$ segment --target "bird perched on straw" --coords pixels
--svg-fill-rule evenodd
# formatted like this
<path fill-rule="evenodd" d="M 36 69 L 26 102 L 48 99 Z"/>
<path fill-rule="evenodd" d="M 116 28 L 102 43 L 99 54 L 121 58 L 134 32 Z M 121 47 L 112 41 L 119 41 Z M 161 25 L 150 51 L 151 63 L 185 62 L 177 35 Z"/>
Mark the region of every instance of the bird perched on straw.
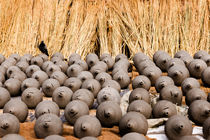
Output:
<path fill-rule="evenodd" d="M 40 51 L 48 56 L 49 56 L 47 48 L 44 42 L 45 41 L 41 41 L 40 46 L 39 44 L 39 49 Z"/>

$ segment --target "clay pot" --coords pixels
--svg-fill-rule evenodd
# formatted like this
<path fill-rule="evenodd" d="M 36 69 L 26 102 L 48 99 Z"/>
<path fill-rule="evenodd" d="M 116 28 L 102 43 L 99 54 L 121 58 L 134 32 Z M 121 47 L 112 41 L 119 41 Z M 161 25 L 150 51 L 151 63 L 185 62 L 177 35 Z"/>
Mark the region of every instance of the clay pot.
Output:
<path fill-rule="evenodd" d="M 119 83 L 117 81 L 113 80 L 109 80 L 105 81 L 101 88 L 110 87 L 114 88 L 115 89 L 119 92 L 120 92 L 121 88 Z"/>
<path fill-rule="evenodd" d="M 121 98 L 119 92 L 115 89 L 111 87 L 106 87 L 102 89 L 101 89 L 98 94 L 97 99 L 98 104 L 101 104 L 102 102 L 109 101 L 113 101 L 119 104 L 120 104 L 120 100 Z"/>
<path fill-rule="evenodd" d="M 120 85 L 122 89 L 125 88 L 127 88 L 130 83 L 130 78 L 127 72 L 121 71 L 118 72 L 113 75 L 113 80 L 117 81 Z"/>
<path fill-rule="evenodd" d="M 17 79 L 11 78 L 9 79 L 4 82 L 4 86 L 9 92 L 11 96 L 16 96 L 20 95 L 21 85 L 21 81 L 20 81 Z"/>
<path fill-rule="evenodd" d="M 96 116 L 99 120 L 102 125 L 102 126 L 109 127 L 113 127 L 114 125 L 118 125 L 119 122 L 122 116 L 122 112 L 120 106 L 116 102 L 110 101 L 106 101 L 102 103 L 98 106 L 96 113 Z"/>
<path fill-rule="evenodd" d="M 115 58 L 115 62 L 119 62 L 117 61 L 124 59 L 128 59 L 126 55 L 124 54 L 118 54 Z"/>
<path fill-rule="evenodd" d="M 175 65 L 171 67 L 168 71 L 168 76 L 172 78 L 174 81 L 175 85 L 180 86 L 183 81 L 190 76 L 189 72 L 187 68 L 183 66 L 182 66 Z"/>
<path fill-rule="evenodd" d="M 157 102 L 154 106 L 152 112 L 154 118 L 161 118 L 165 117 L 168 118 L 172 116 L 177 114 L 176 106 L 171 102 L 166 100 L 161 100 Z"/>
<path fill-rule="evenodd" d="M 60 111 L 58 106 L 55 102 L 48 100 L 46 100 L 41 102 L 36 106 L 35 111 L 35 117 L 38 118 L 44 114 L 48 114 L 48 113 L 57 115 L 58 116 L 60 115 Z"/>
<path fill-rule="evenodd" d="M 131 103 L 130 104 L 128 107 L 127 112 L 132 112 L 130 111 L 138 112 L 142 114 L 148 119 L 149 119 L 152 113 L 152 109 L 150 104 L 149 104 L 143 100 L 137 100 L 135 101 L 134 101 Z"/>
<path fill-rule="evenodd" d="M 112 79 L 111 75 L 105 72 L 101 72 L 103 73 L 100 73 L 94 78 L 99 81 L 100 84 L 103 85 L 105 81 L 112 80 Z"/>
<path fill-rule="evenodd" d="M 50 79 L 52 78 L 45 80 L 42 85 L 42 90 L 46 96 L 51 97 L 53 93 L 56 88 L 60 87 L 60 84 L 58 80 L 54 79 Z"/>
<path fill-rule="evenodd" d="M 195 123 L 197 125 L 203 125 L 203 123 L 209 116 L 210 118 L 210 103 L 204 100 L 196 100 L 192 102 L 189 107 L 188 111 L 189 119 Z"/>
<path fill-rule="evenodd" d="M 177 140 L 184 136 L 188 135 L 192 135 L 192 125 L 188 118 L 184 116 L 179 115 L 175 115 L 171 117 L 170 117 L 166 123 L 165 128 L 165 132 L 167 137 L 171 140 Z"/>
<path fill-rule="evenodd" d="M 69 66 L 75 63 L 76 61 L 81 60 L 81 56 L 79 54 L 75 53 L 74 53 L 70 55 L 69 58 L 68 64 Z"/>
<path fill-rule="evenodd" d="M 61 71 L 60 67 L 54 64 L 50 65 L 49 65 L 46 70 L 46 73 L 49 75 L 47 76 L 51 76 L 52 73 L 56 71 Z"/>
<path fill-rule="evenodd" d="M 83 101 L 87 104 L 89 108 L 91 108 L 94 102 L 94 97 L 93 93 L 86 89 L 78 89 L 77 91 L 73 93 L 72 100 L 79 100 Z"/>
<path fill-rule="evenodd" d="M 45 139 L 43 140 L 67 140 L 65 138 L 59 135 L 52 135 L 45 137 Z"/>
<path fill-rule="evenodd" d="M 32 78 L 28 78 L 24 80 L 21 85 L 21 91 L 23 91 L 28 88 L 32 88 L 33 87 L 39 89 L 40 88 L 40 84 L 36 79 Z"/>
<path fill-rule="evenodd" d="M 207 96 L 205 92 L 199 88 L 193 88 L 186 93 L 185 101 L 188 106 L 190 106 L 191 103 L 196 100 L 207 100 Z"/>
<path fill-rule="evenodd" d="M 121 140 L 132 140 L 130 139 L 135 140 L 147 140 L 144 136 L 144 135 L 134 132 L 130 132 L 132 133 L 128 133 L 121 138 Z"/>
<path fill-rule="evenodd" d="M 50 78 L 55 79 L 59 81 L 60 85 L 63 85 L 67 78 L 68 78 L 67 75 L 66 75 L 61 71 L 56 71 L 52 73 L 50 77 Z"/>
<path fill-rule="evenodd" d="M 204 138 L 209 139 L 210 137 L 210 130 L 209 132 L 210 128 L 210 117 L 209 117 L 204 121 L 203 126 L 203 134 Z"/>
<path fill-rule="evenodd" d="M 15 66 L 11 66 L 7 69 L 6 74 L 6 76 L 9 77 L 14 73 L 16 72 L 20 72 L 21 70 L 20 71 L 19 67 Z"/>
<path fill-rule="evenodd" d="M 81 66 L 83 70 L 83 71 L 87 71 L 88 70 L 88 66 L 86 62 L 83 60 L 77 60 L 77 62 L 76 60 L 74 64 L 77 64 Z"/>
<path fill-rule="evenodd" d="M 55 63 L 56 65 L 60 67 L 61 71 L 64 73 L 66 73 L 68 68 L 68 64 L 64 61 L 59 61 Z"/>
<path fill-rule="evenodd" d="M 107 64 L 102 61 L 98 61 L 95 65 L 91 67 L 90 71 L 93 75 L 94 77 L 98 74 L 102 72 L 106 72 L 108 69 L 108 68 Z"/>
<path fill-rule="evenodd" d="M 147 60 L 151 60 L 150 59 L 148 56 L 141 52 L 139 52 L 135 54 L 133 58 L 134 65 L 136 66 L 140 63 Z"/>
<path fill-rule="evenodd" d="M 170 55 L 167 53 L 163 53 L 160 55 L 159 56 L 156 61 L 156 65 L 163 71 L 165 72 L 167 69 L 167 62 L 171 59 L 172 59 Z"/>
<path fill-rule="evenodd" d="M 37 66 L 41 67 L 43 63 L 43 59 L 41 57 L 37 56 L 35 58 L 34 56 L 31 60 L 31 64 L 34 65 L 39 65 Z"/>
<path fill-rule="evenodd" d="M 13 99 L 9 101 L 4 105 L 3 112 L 4 113 L 9 113 L 15 115 L 18 119 L 19 121 L 23 123 L 23 121 L 24 123 L 28 115 L 28 108 L 26 104 L 19 99 Z"/>
<path fill-rule="evenodd" d="M 192 60 L 194 60 L 192 56 L 184 56 L 180 58 L 185 64 L 186 68 Z"/>
<path fill-rule="evenodd" d="M 0 72 L 0 81 L 1 83 L 5 82 L 5 78 L 4 74 Z"/>
<path fill-rule="evenodd" d="M 156 62 L 159 56 L 163 54 L 167 54 L 168 53 L 163 50 L 160 50 L 156 51 L 153 55 L 153 60 L 156 64 Z"/>
<path fill-rule="evenodd" d="M 186 95 L 187 92 L 193 88 L 200 88 L 200 84 L 195 78 L 189 77 L 191 78 L 187 78 L 182 82 L 181 87 L 184 95 Z"/>
<path fill-rule="evenodd" d="M 142 74 L 142 72 L 143 72 L 145 68 L 152 67 L 156 66 L 154 62 L 149 59 L 145 59 L 147 60 L 142 61 L 139 63 L 135 65 L 138 72 L 138 73 Z"/>
<path fill-rule="evenodd" d="M 63 129 L 63 124 L 60 118 L 54 114 L 45 114 L 41 116 L 36 120 L 34 128 L 35 136 L 36 134 L 37 138 L 44 138 L 51 135 L 62 135 Z"/>
<path fill-rule="evenodd" d="M 205 86 L 210 87 L 210 67 L 207 67 L 202 73 L 202 74 L 201 78 L 203 83 L 204 83 Z"/>
<path fill-rule="evenodd" d="M 111 70 L 113 67 L 115 63 L 114 59 L 111 57 L 107 57 L 101 60 L 102 61 L 107 64 L 109 70 Z"/>
<path fill-rule="evenodd" d="M 84 115 L 88 115 L 89 113 L 89 108 L 86 103 L 80 100 L 74 100 L 70 102 L 69 102 L 65 108 L 64 114 L 65 118 L 69 123 L 69 124 L 74 125 L 74 124 L 78 118 Z"/>
<path fill-rule="evenodd" d="M 26 72 L 27 77 L 31 77 L 33 74 L 35 72 L 39 70 L 41 70 L 39 66 L 35 65 L 31 65 L 27 67 Z"/>
<path fill-rule="evenodd" d="M 31 59 L 34 57 L 30 54 L 24 54 L 20 59 L 20 61 L 27 61 L 28 63 L 29 65 L 31 61 Z"/>
<path fill-rule="evenodd" d="M 98 56 L 96 54 L 92 53 L 91 53 L 87 55 L 86 58 L 86 63 L 88 64 L 89 68 L 90 68 L 96 64 L 99 60 Z"/>
<path fill-rule="evenodd" d="M 182 103 L 182 97 L 183 95 L 181 90 L 177 87 L 173 85 L 169 85 L 165 87 L 160 91 L 160 99 L 162 100 L 166 100 L 170 101 L 175 104 L 181 105 Z"/>
<path fill-rule="evenodd" d="M 100 84 L 97 80 L 93 79 L 89 79 L 85 80 L 82 84 L 82 88 L 84 89 L 87 89 L 93 93 L 94 97 L 97 97 L 99 90 L 100 92 L 101 86 Z"/>
<path fill-rule="evenodd" d="M 73 93 L 71 89 L 67 87 L 63 86 L 61 87 L 56 88 L 53 92 L 52 99 L 60 108 L 65 108 L 66 106 L 71 100 Z"/>
<path fill-rule="evenodd" d="M 80 89 L 80 88 L 82 84 L 82 83 L 80 79 L 75 77 L 70 77 L 72 78 L 68 78 L 64 83 L 64 86 L 68 87 L 74 92 L 79 89 Z"/>
<path fill-rule="evenodd" d="M 19 61 L 21 57 L 20 56 L 19 54 L 12 54 L 8 57 L 10 58 L 14 58 L 16 61 L 17 63 Z"/>
<path fill-rule="evenodd" d="M 11 97 L 10 98 L 10 94 L 8 90 L 2 87 L 0 87 L 0 108 L 3 108 L 5 104 L 9 101 Z"/>
<path fill-rule="evenodd" d="M 77 77 L 78 78 L 83 82 L 88 79 L 94 79 L 94 78 L 91 72 L 87 71 L 82 71 L 82 73 L 81 71 Z"/>
<path fill-rule="evenodd" d="M 18 134 L 9 134 L 5 135 L 2 139 L 3 140 L 24 140 L 26 139 L 22 136 Z"/>
<path fill-rule="evenodd" d="M 153 86 L 154 86 L 157 79 L 162 75 L 162 72 L 158 67 L 154 66 L 150 66 L 152 67 L 148 67 L 143 70 L 142 74 L 146 76 L 150 79 L 152 87 Z"/>
<path fill-rule="evenodd" d="M 43 59 L 43 62 L 48 61 L 48 56 L 46 54 L 40 53 L 42 54 L 37 55 Z"/>
<path fill-rule="evenodd" d="M 199 140 L 196 136 L 190 135 L 186 136 L 184 136 L 179 139 L 181 140 Z"/>
<path fill-rule="evenodd" d="M 47 72 L 46 71 L 48 66 L 55 64 L 54 63 L 50 61 L 45 61 L 42 65 L 42 67 L 41 67 L 43 71 Z"/>
<path fill-rule="evenodd" d="M 201 57 L 208 54 L 207 52 L 203 50 L 200 50 L 194 54 L 193 58 L 196 59 L 201 59 Z"/>
<path fill-rule="evenodd" d="M 143 75 L 141 75 L 137 76 L 137 77 L 133 79 L 132 83 L 132 87 L 133 89 L 138 88 L 143 88 L 147 90 L 149 90 L 151 86 L 151 82 L 150 82 L 149 78 Z"/>
<path fill-rule="evenodd" d="M 20 70 L 24 72 L 26 72 L 26 70 L 29 65 L 27 61 L 20 61 L 16 64 L 17 68 L 18 66 Z"/>
<path fill-rule="evenodd" d="M 208 54 L 209 55 L 205 55 L 200 58 L 205 62 L 206 62 L 206 63 L 209 68 L 210 64 L 210 55 Z"/>
<path fill-rule="evenodd" d="M 2 137 L 8 134 L 14 133 L 12 134 L 18 134 L 19 132 L 20 126 L 19 121 L 16 116 L 13 115 L 8 113 L 2 113 L 4 114 L 0 114 L 0 137 Z"/>
<path fill-rule="evenodd" d="M 149 93 L 146 89 L 142 88 L 137 88 L 135 89 L 130 93 L 129 98 L 129 103 L 131 103 L 136 100 L 143 100 L 150 104 L 150 98 Z"/>
<path fill-rule="evenodd" d="M 207 68 L 207 65 L 203 60 L 199 59 L 195 59 L 193 60 L 189 63 L 188 68 L 189 71 L 191 76 L 199 79 L 200 77 L 201 79 L 201 75 L 203 71 Z"/>
<path fill-rule="evenodd" d="M 21 71 L 17 71 L 17 72 L 12 73 L 9 78 L 12 78 L 20 80 L 19 81 L 23 82 L 27 77 L 25 73 Z"/>
<path fill-rule="evenodd" d="M 77 77 L 78 76 L 81 71 L 82 73 L 82 69 L 83 70 L 81 66 L 77 64 L 75 64 L 71 65 L 67 70 L 67 73 L 68 77 Z"/>
<path fill-rule="evenodd" d="M 28 88 L 24 90 L 21 96 L 21 100 L 29 107 L 27 108 L 35 108 L 43 99 L 43 94 L 39 89 L 32 87 L 30 88 Z"/>
<path fill-rule="evenodd" d="M 173 58 L 168 61 L 167 62 L 167 68 L 166 68 L 168 72 L 168 69 L 175 65 L 180 65 L 185 66 L 185 64 L 181 59 L 177 58 Z"/>
<path fill-rule="evenodd" d="M 105 58 L 110 57 L 112 56 L 108 53 L 104 53 L 100 56 L 100 61 L 101 61 Z"/>
<path fill-rule="evenodd" d="M 41 70 L 37 70 L 39 71 L 34 72 L 31 77 L 37 80 L 40 84 L 41 85 L 42 85 L 44 81 L 48 79 L 48 77 L 47 73 Z"/>
<path fill-rule="evenodd" d="M 179 50 L 181 51 L 176 52 L 174 56 L 174 58 L 181 58 L 185 56 L 190 56 L 191 58 L 191 56 L 188 52 L 184 50 Z"/>
<path fill-rule="evenodd" d="M 76 121 L 74 125 L 74 130 L 73 128 L 74 134 L 75 136 L 79 138 L 86 137 L 86 136 L 90 136 L 97 137 L 101 135 L 101 125 L 98 119 L 95 117 L 87 115 L 86 115 L 79 117 Z"/>
<path fill-rule="evenodd" d="M 161 76 L 156 80 L 155 84 L 155 88 L 158 93 L 165 87 L 169 86 L 170 85 L 174 85 L 174 82 L 172 78 L 168 76 Z"/>
<path fill-rule="evenodd" d="M 126 59 L 122 59 L 118 61 L 114 64 L 112 74 L 113 76 L 114 72 L 113 74 L 114 69 L 118 69 L 119 68 L 127 71 L 128 70 L 130 66 L 130 62 Z"/>
<path fill-rule="evenodd" d="M 128 112 L 128 113 L 124 115 L 121 119 L 119 123 L 119 128 L 121 136 L 122 135 L 132 132 L 136 132 L 141 134 L 146 135 L 148 128 L 148 124 L 147 119 L 144 117 L 145 116 L 137 112 Z"/>
<path fill-rule="evenodd" d="M 57 57 L 63 60 L 64 60 L 64 57 L 62 53 L 58 52 L 54 53 L 51 57 L 52 58 Z"/>

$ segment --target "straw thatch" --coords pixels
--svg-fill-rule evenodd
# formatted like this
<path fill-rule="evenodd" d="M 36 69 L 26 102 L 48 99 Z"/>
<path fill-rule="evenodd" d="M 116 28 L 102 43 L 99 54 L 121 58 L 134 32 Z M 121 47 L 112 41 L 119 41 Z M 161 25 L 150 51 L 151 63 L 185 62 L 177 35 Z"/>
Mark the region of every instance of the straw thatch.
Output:
<path fill-rule="evenodd" d="M 114 56 L 120 53 L 124 53 L 131 57 L 137 52 L 141 51 L 152 57 L 155 51 L 162 49 L 168 52 L 173 56 L 179 49 L 187 50 L 191 55 L 201 49 L 210 52 L 209 23 L 209 0 L 147 0 L 149 1 L 141 0 L 81 0 L 34 0 L 30 1 L 20 0 L 0 0 L 0 53 L 7 56 L 13 53 L 17 53 L 21 55 L 28 53 L 35 55 L 40 53 L 37 47 L 42 40 L 46 43 L 50 54 L 60 51 L 67 57 L 74 52 L 79 53 L 83 58 L 90 52 L 94 52 L 98 54 L 109 53 Z"/>

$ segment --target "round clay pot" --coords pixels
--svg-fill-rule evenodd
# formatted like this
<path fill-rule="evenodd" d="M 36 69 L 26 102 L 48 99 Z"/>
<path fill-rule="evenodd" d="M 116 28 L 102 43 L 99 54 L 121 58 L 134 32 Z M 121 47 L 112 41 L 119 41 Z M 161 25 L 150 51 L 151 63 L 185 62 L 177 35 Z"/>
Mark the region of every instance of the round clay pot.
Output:
<path fill-rule="evenodd" d="M 115 63 L 114 59 L 111 57 L 107 57 L 101 60 L 102 61 L 107 64 L 109 70 L 111 70 L 113 67 Z"/>
<path fill-rule="evenodd" d="M 74 100 L 70 102 L 69 102 L 65 108 L 64 114 L 65 118 L 69 123 L 69 124 L 74 125 L 74 124 L 78 118 L 84 115 L 88 115 L 89 113 L 89 108 L 86 103 L 80 100 Z"/>
<path fill-rule="evenodd" d="M 46 61 L 43 63 L 41 69 L 42 67 L 42 70 L 46 72 L 48 66 L 53 65 L 53 62 L 48 60 L 49 61 Z"/>
<path fill-rule="evenodd" d="M 98 104 L 101 104 L 102 102 L 109 101 L 113 101 L 119 104 L 120 104 L 120 100 L 121 98 L 119 92 L 115 89 L 111 87 L 106 87 L 102 89 L 101 89 L 98 94 L 97 99 Z"/>
<path fill-rule="evenodd" d="M 145 135 L 147 134 L 148 127 L 148 123 L 146 118 L 141 113 L 135 112 L 128 112 L 128 113 L 124 115 L 121 119 L 119 123 L 119 128 L 121 136 L 122 135 L 132 132 L 135 132 Z"/>
<path fill-rule="evenodd" d="M 83 82 L 88 79 L 94 79 L 94 78 L 91 72 L 87 71 L 82 71 L 82 73 L 81 71 L 77 77 L 78 78 Z"/>
<path fill-rule="evenodd" d="M 172 78 L 168 76 L 161 76 L 156 80 L 155 84 L 155 88 L 158 93 L 165 87 L 169 86 L 170 85 L 174 85 L 174 82 Z"/>
<path fill-rule="evenodd" d="M 150 58 L 148 56 L 141 52 L 139 52 L 135 54 L 133 58 L 134 65 L 136 66 L 140 63 L 146 60 L 150 60 Z"/>
<path fill-rule="evenodd" d="M 39 89 L 32 87 L 30 88 L 28 88 L 24 90 L 21 96 L 21 100 L 29 107 L 27 108 L 35 108 L 43 99 L 43 94 Z"/>
<path fill-rule="evenodd" d="M 23 92 L 25 89 L 34 87 L 35 88 L 39 89 L 40 88 L 40 84 L 36 79 L 32 78 L 28 78 L 24 80 L 21 85 L 21 91 Z"/>
<path fill-rule="evenodd" d="M 31 59 L 31 64 L 34 65 L 39 65 L 37 66 L 41 67 L 43 63 L 43 59 L 39 56 L 36 56 Z"/>
<path fill-rule="evenodd" d="M 77 64 L 81 66 L 83 70 L 83 71 L 87 71 L 88 70 L 88 66 L 86 62 L 83 60 L 78 60 L 77 62 L 76 60 L 74 64 Z"/>
<path fill-rule="evenodd" d="M 3 112 L 4 113 L 9 113 L 15 115 L 18 119 L 19 121 L 23 123 L 27 119 L 28 113 L 28 108 L 26 104 L 19 99 L 13 99 L 9 101 L 4 105 Z"/>
<path fill-rule="evenodd" d="M 193 88 L 200 88 L 200 84 L 197 80 L 197 79 L 190 77 L 191 78 L 187 78 L 182 82 L 181 87 L 184 95 L 186 95 L 187 92 Z"/>
<path fill-rule="evenodd" d="M 52 73 L 50 77 L 50 78 L 55 79 L 59 81 L 60 85 L 63 85 L 67 78 L 68 78 L 66 74 L 65 74 L 61 71 L 56 71 Z"/>
<path fill-rule="evenodd" d="M 20 61 L 27 61 L 28 63 L 29 65 L 31 61 L 31 59 L 34 57 L 30 54 L 24 54 L 20 59 Z"/>
<path fill-rule="evenodd" d="M 59 135 L 52 135 L 45 137 L 45 139 L 43 140 L 67 140 L 65 138 Z"/>
<path fill-rule="evenodd" d="M 27 77 L 31 77 L 33 73 L 39 70 L 41 70 L 39 66 L 35 65 L 31 65 L 27 67 L 26 72 Z"/>
<path fill-rule="evenodd" d="M 161 118 L 165 117 L 168 118 L 172 116 L 177 114 L 176 106 L 171 102 L 166 100 L 161 100 L 157 102 L 154 106 L 152 112 L 154 118 Z"/>
<path fill-rule="evenodd" d="M 6 74 L 6 76 L 9 77 L 14 73 L 16 72 L 20 72 L 21 71 L 19 67 L 15 66 L 11 66 L 7 69 Z"/>
<path fill-rule="evenodd" d="M 19 132 L 20 126 L 19 121 L 16 116 L 13 115 L 8 113 L 2 113 L 4 114 L 0 114 L 0 137 L 2 137 L 8 134 L 14 133 L 12 134 L 18 134 Z"/>
<path fill-rule="evenodd" d="M 151 82 L 150 82 L 149 78 L 143 75 L 141 75 L 137 76 L 137 77 L 133 79 L 132 83 L 132 87 L 133 89 L 138 88 L 143 88 L 147 90 L 149 90 L 151 86 Z"/>
<path fill-rule="evenodd" d="M 207 67 L 202 73 L 202 78 L 201 76 L 202 82 L 203 82 L 205 86 L 210 87 L 210 67 Z"/>
<path fill-rule="evenodd" d="M 91 108 L 94 102 L 94 97 L 93 93 L 86 89 L 78 89 L 77 91 L 73 93 L 72 100 L 79 100 L 83 101 L 87 104 L 89 108 Z"/>
<path fill-rule="evenodd" d="M 101 88 L 110 87 L 114 88 L 115 89 L 119 92 L 120 92 L 121 88 L 119 83 L 117 81 L 113 80 L 109 80 L 105 81 Z"/>
<path fill-rule="evenodd" d="M 89 68 L 95 65 L 99 60 L 98 56 L 95 54 L 93 53 L 91 53 L 87 55 L 86 58 L 86 63 L 88 64 Z"/>
<path fill-rule="evenodd" d="M 79 140 L 99 140 L 95 137 L 89 136 L 85 137 L 84 137 Z"/>
<path fill-rule="evenodd" d="M 177 58 L 173 58 L 168 61 L 167 62 L 167 68 L 166 68 L 168 72 L 168 69 L 175 65 L 180 65 L 185 66 L 185 64 L 181 59 Z"/>
<path fill-rule="evenodd" d="M 85 80 L 82 84 L 82 88 L 84 89 L 87 89 L 92 92 L 95 98 L 97 97 L 99 90 L 100 92 L 101 86 L 100 84 L 97 80 L 93 79 L 89 79 Z"/>
<path fill-rule="evenodd" d="M 102 126 L 109 127 L 113 127 L 114 125 L 118 125 L 120 120 L 122 116 L 122 112 L 120 106 L 116 102 L 110 101 L 104 101 L 106 102 L 102 102 L 98 107 L 96 112 L 96 116 L 99 120 L 101 122 Z"/>
<path fill-rule="evenodd" d="M 72 78 L 68 78 L 64 83 L 64 86 L 68 87 L 74 92 L 79 89 L 80 89 L 80 88 L 82 84 L 82 83 L 80 79 L 75 77 L 70 77 Z"/>
<path fill-rule="evenodd" d="M 60 87 L 60 84 L 58 80 L 54 79 L 50 79 L 52 78 L 45 80 L 42 85 L 42 90 L 46 96 L 47 96 L 51 97 L 53 93 L 56 88 Z"/>
<path fill-rule="evenodd" d="M 3 108 L 5 104 L 9 101 L 11 97 L 10 98 L 10 94 L 8 90 L 2 87 L 0 87 L 0 108 Z"/>
<path fill-rule="evenodd" d="M 209 116 L 210 118 L 210 103 L 204 100 L 196 100 L 192 102 L 189 107 L 188 111 L 189 119 L 195 123 L 197 125 L 203 125 L 203 123 Z"/>
<path fill-rule="evenodd" d="M 108 53 L 104 53 L 100 56 L 100 61 L 101 61 L 105 58 L 110 57 L 112 56 Z"/>
<path fill-rule="evenodd" d="M 156 65 L 163 71 L 165 72 L 167 69 L 167 62 L 171 59 L 172 59 L 170 55 L 167 53 L 163 53 L 160 55 L 159 56 L 156 61 Z"/>
<path fill-rule="evenodd" d="M 167 137 L 171 140 L 177 140 L 184 136 L 189 135 L 193 134 L 192 133 L 192 129 L 193 131 L 192 125 L 188 118 L 184 116 L 179 115 L 175 115 L 171 117 L 170 117 L 166 123 L 165 128 L 165 132 Z"/>
<path fill-rule="evenodd" d="M 203 134 L 204 138 L 209 139 L 210 137 L 210 130 L 209 132 L 210 128 L 210 117 L 209 117 L 204 121 L 203 126 Z"/>
<path fill-rule="evenodd" d="M 116 73 L 113 75 L 113 80 L 117 81 L 120 85 L 122 89 L 125 88 L 127 88 L 130 83 L 130 78 L 127 72 L 120 71 Z"/>
<path fill-rule="evenodd" d="M 209 55 L 205 55 L 200 58 L 205 62 L 206 62 L 206 63 L 209 68 L 210 64 L 210 55 L 208 54 Z"/>
<path fill-rule="evenodd" d="M 8 57 L 10 58 L 14 58 L 16 61 L 17 63 L 19 61 L 21 57 L 20 56 L 19 54 L 12 54 Z"/>
<path fill-rule="evenodd" d="M 17 68 L 18 66 L 20 70 L 24 72 L 26 72 L 26 70 L 29 65 L 27 61 L 20 61 L 16 64 Z"/>
<path fill-rule="evenodd" d="M 17 72 L 12 73 L 9 78 L 12 78 L 20 80 L 19 81 L 23 82 L 27 77 L 25 73 L 21 71 L 17 71 Z"/>
<path fill-rule="evenodd" d="M 81 71 L 82 73 L 82 69 L 83 70 L 81 66 L 77 64 L 75 64 L 71 65 L 67 70 L 67 73 L 68 77 L 77 77 L 78 76 Z"/>
<path fill-rule="evenodd" d="M 51 57 L 51 58 L 56 57 L 60 58 L 60 59 L 64 60 L 64 57 L 62 53 L 58 52 L 54 53 Z"/>
<path fill-rule="evenodd" d="M 60 118 L 54 114 L 45 114 L 41 116 L 36 120 L 34 128 L 35 136 L 36 134 L 37 138 L 44 138 L 51 135 L 62 135 L 63 129 L 63 124 Z"/>
<path fill-rule="evenodd" d="M 172 66 L 168 71 L 168 76 L 172 78 L 174 81 L 175 85 L 180 86 L 183 81 L 190 76 L 188 69 L 184 66 L 176 65 Z"/>
<path fill-rule="evenodd" d="M 68 64 L 64 61 L 59 61 L 55 63 L 56 65 L 60 67 L 61 71 L 64 73 L 66 73 L 68 68 Z"/>
<path fill-rule="evenodd" d="M 1 54 L 0 55 L 0 65 L 5 61 L 5 57 Z"/>
<path fill-rule="evenodd" d="M 201 57 L 208 54 L 207 52 L 203 50 L 200 50 L 194 54 L 193 58 L 196 59 L 201 59 Z"/>
<path fill-rule="evenodd" d="M 42 85 L 44 81 L 48 79 L 48 77 L 47 73 L 41 70 L 37 70 L 39 71 L 34 72 L 31 77 L 37 80 L 40 84 L 41 85 Z"/>
<path fill-rule="evenodd" d="M 146 89 L 142 88 L 137 88 L 135 89 L 130 93 L 129 98 L 129 103 L 131 103 L 136 100 L 143 100 L 150 104 L 150 98 L 149 93 Z"/>
<path fill-rule="evenodd" d="M 111 75 L 105 72 L 103 72 L 99 73 L 98 75 L 96 75 L 95 79 L 98 80 L 101 85 L 103 85 L 106 81 L 111 80 L 112 80 L 112 79 Z"/>
<path fill-rule="evenodd" d="M 75 63 L 76 61 L 81 60 L 81 56 L 79 54 L 73 53 L 75 54 L 71 54 L 69 57 L 68 65 L 70 66 L 71 65 Z"/>
<path fill-rule="evenodd" d="M 76 121 L 74 125 L 74 130 L 73 128 L 74 134 L 75 136 L 79 138 L 86 137 L 86 136 L 90 136 L 97 137 L 101 135 L 101 126 L 100 122 L 96 117 L 88 115 L 84 115 L 84 116 L 79 117 Z"/>
<path fill-rule="evenodd" d="M 170 101 L 175 104 L 181 105 L 182 103 L 182 97 L 183 95 L 181 90 L 177 87 L 173 85 L 169 85 L 165 87 L 160 91 L 160 99 L 162 100 L 166 100 Z"/>
<path fill-rule="evenodd" d="M 4 86 L 9 92 L 11 96 L 16 96 L 20 95 L 21 83 L 22 82 L 17 79 L 11 78 L 9 79 L 4 82 Z"/>
<path fill-rule="evenodd" d="M 47 76 L 51 76 L 52 73 L 56 71 L 61 71 L 60 67 L 54 64 L 50 65 L 49 65 L 46 70 L 46 73 L 49 75 Z"/>
<path fill-rule="evenodd" d="M 195 59 L 193 60 L 189 63 L 188 68 L 189 71 L 191 76 L 199 79 L 200 77 L 201 79 L 201 75 L 203 71 L 207 68 L 207 65 L 203 60 L 199 59 Z"/>
<path fill-rule="evenodd" d="M 93 75 L 94 77 L 98 74 L 102 72 L 106 72 L 108 69 L 108 68 L 107 64 L 102 61 L 98 61 L 95 65 L 91 67 L 90 71 Z"/>
<path fill-rule="evenodd" d="M 185 101 L 188 106 L 190 106 L 191 103 L 196 100 L 207 100 L 207 96 L 205 92 L 199 88 L 193 88 L 186 93 Z"/>
<path fill-rule="evenodd" d="M 42 53 L 42 54 L 37 55 L 43 59 L 43 62 L 48 61 L 48 56 L 47 55 Z"/>
<path fill-rule="evenodd" d="M 160 50 L 156 51 L 153 55 L 153 60 L 156 64 L 156 62 L 159 56 L 163 54 L 167 54 L 168 53 L 163 50 Z"/>
<path fill-rule="evenodd" d="M 128 59 L 126 55 L 124 54 L 118 54 L 115 58 L 115 62 L 119 62 L 117 61 L 124 59 Z"/>
<path fill-rule="evenodd" d="M 156 66 L 154 62 L 149 59 L 144 60 L 146 61 L 141 61 L 141 62 L 135 65 L 138 72 L 138 73 L 142 74 L 142 73 L 144 70 L 145 69 L 149 67 L 153 67 Z"/>
<path fill-rule="evenodd" d="M 46 100 L 41 102 L 36 106 L 35 111 L 35 117 L 38 118 L 44 114 L 48 114 L 48 113 L 57 115 L 58 116 L 60 115 L 60 111 L 58 106 L 55 102 L 48 100 Z"/>
<path fill-rule="evenodd" d="M 181 51 L 176 52 L 174 56 L 174 58 L 181 58 L 185 56 L 191 56 L 188 52 L 184 50 L 179 50 Z"/>
<path fill-rule="evenodd" d="M 130 111 L 138 112 L 142 114 L 148 119 L 149 119 L 152 113 L 152 109 L 150 104 L 149 104 L 143 100 L 135 100 L 137 101 L 133 101 L 132 104 L 131 102 L 127 109 L 127 112 L 132 112 Z"/>
<path fill-rule="evenodd" d="M 66 106 L 71 100 L 73 93 L 71 89 L 67 87 L 63 86 L 61 87 L 56 88 L 53 92 L 52 99 L 60 108 L 65 108 Z"/>

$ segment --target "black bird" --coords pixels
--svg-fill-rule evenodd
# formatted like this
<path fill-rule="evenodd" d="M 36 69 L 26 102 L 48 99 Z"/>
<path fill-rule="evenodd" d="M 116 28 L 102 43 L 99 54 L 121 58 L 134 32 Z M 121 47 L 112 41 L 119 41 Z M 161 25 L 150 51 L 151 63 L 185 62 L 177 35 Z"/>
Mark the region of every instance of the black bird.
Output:
<path fill-rule="evenodd" d="M 44 42 L 45 41 L 41 41 L 40 46 L 39 44 L 39 49 L 40 51 L 48 56 L 49 56 L 47 48 Z"/>

